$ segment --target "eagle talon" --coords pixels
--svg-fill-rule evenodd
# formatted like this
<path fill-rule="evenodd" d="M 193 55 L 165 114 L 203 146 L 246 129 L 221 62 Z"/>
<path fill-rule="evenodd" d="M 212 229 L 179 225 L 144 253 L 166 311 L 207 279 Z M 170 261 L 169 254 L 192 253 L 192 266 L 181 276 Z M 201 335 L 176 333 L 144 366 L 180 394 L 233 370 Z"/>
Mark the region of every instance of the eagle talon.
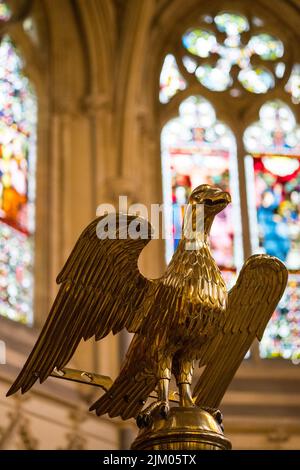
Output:
<path fill-rule="evenodd" d="M 160 406 L 159 411 L 160 416 L 164 419 L 167 419 L 169 412 L 170 409 L 169 404 L 165 403 L 164 403 Z"/>
<path fill-rule="evenodd" d="M 208 407 L 201 407 L 202 409 L 206 411 L 213 416 L 213 417 L 217 422 L 222 430 L 223 431 L 224 431 L 223 420 L 223 415 L 219 409 L 212 408 Z"/>
<path fill-rule="evenodd" d="M 145 428 L 151 426 L 153 419 L 150 412 L 141 412 L 143 413 L 139 413 L 136 419 L 136 423 L 139 429 Z"/>
<path fill-rule="evenodd" d="M 144 427 L 148 427 L 151 426 L 151 425 L 153 421 L 151 414 L 152 413 L 146 413 L 143 418 L 143 421 Z"/>
<path fill-rule="evenodd" d="M 145 427 L 144 426 L 144 418 L 142 414 L 138 414 L 136 418 L 136 423 L 138 427 L 139 428 Z"/>
<path fill-rule="evenodd" d="M 143 411 L 137 415 L 136 420 L 137 425 L 140 429 L 143 428 L 149 427 L 151 426 L 153 422 L 153 418 L 155 415 L 159 415 L 162 419 L 167 419 L 169 412 L 169 408 L 170 410 L 169 404 L 165 401 L 158 401 L 154 403 L 153 403 Z"/>

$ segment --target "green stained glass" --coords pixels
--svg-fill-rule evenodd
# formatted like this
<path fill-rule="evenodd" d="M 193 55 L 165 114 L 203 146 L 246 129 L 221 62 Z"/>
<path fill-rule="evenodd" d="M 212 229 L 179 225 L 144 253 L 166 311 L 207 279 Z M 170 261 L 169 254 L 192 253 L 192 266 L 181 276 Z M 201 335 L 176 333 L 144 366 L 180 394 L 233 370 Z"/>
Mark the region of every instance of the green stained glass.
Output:
<path fill-rule="evenodd" d="M 269 323 L 263 338 L 260 344 L 260 354 L 262 358 L 274 358 L 281 357 L 285 359 L 289 359 L 296 364 L 300 364 L 300 298 L 299 294 L 300 288 L 300 275 L 290 273 L 287 288 L 273 315 L 271 322 Z"/>
<path fill-rule="evenodd" d="M 31 324 L 33 320 L 33 298 L 32 294 L 33 284 L 33 242 L 32 238 L 8 225 L 0 221 L 0 314 L 13 320 L 26 324 Z"/>
<path fill-rule="evenodd" d="M 213 91 L 222 91 L 227 89 L 230 85 L 232 81 L 231 77 L 227 72 L 222 66 L 213 67 L 207 64 L 198 67 L 196 71 L 196 76 L 200 83 L 206 87 Z"/>
<path fill-rule="evenodd" d="M 224 12 L 224 13 L 219 14 L 215 17 L 214 21 L 217 27 L 220 32 L 225 32 L 228 36 L 237 35 L 245 31 L 249 31 L 249 24 L 247 20 L 244 16 L 236 14 Z"/>
<path fill-rule="evenodd" d="M 238 79 L 245 89 L 253 93 L 258 93 L 256 94 L 265 93 L 270 89 L 273 88 L 275 84 L 273 74 L 264 68 L 258 68 L 254 69 L 248 68 L 250 69 L 244 69 L 239 72 Z"/>
<path fill-rule="evenodd" d="M 169 261 L 180 239 L 182 227 L 183 204 L 187 202 L 192 189 L 200 184 L 206 183 L 231 191 L 234 203 L 224 211 L 217 215 L 211 231 L 211 246 L 215 259 L 226 275 L 226 280 L 230 286 L 235 275 L 235 268 L 243 257 L 242 251 L 238 190 L 236 182 L 237 178 L 237 167 L 234 138 L 229 128 L 223 122 L 218 121 L 213 106 L 206 100 L 199 96 L 190 96 L 179 105 L 179 116 L 169 121 L 162 130 L 161 139 L 163 180 L 165 211 L 165 225 L 172 237 L 166 237 L 167 260 Z M 222 233 L 222 238 L 218 235 Z"/>
<path fill-rule="evenodd" d="M 16 48 L 9 37 L 5 36 L 2 40 L 0 46 L 0 314 L 12 319 L 28 324 L 32 322 L 33 292 L 33 268 L 34 248 L 33 237 L 35 225 L 35 174 L 37 105 L 35 95 L 29 82 L 22 69 L 23 65 L 22 60 Z"/>
<path fill-rule="evenodd" d="M 246 159 L 246 172 L 252 246 L 253 252 L 262 252 L 280 259 L 284 262 L 289 270 L 288 286 L 272 318 L 267 327 L 260 345 L 260 353 L 263 358 L 281 357 L 285 359 L 290 359 L 297 364 L 300 360 L 300 215 L 300 129 L 290 108 L 281 101 L 277 100 L 266 103 L 260 108 L 259 121 L 248 127 L 244 135 L 245 147 L 250 154 Z"/>
<path fill-rule="evenodd" d="M 203 58 L 208 57 L 211 51 L 213 51 L 217 43 L 215 35 L 213 33 L 200 29 L 195 29 L 189 31 L 185 33 L 182 39 L 184 47 L 191 53 Z"/>
<path fill-rule="evenodd" d="M 252 66 L 251 59 L 252 55 L 258 55 L 262 60 L 273 61 L 283 56 L 284 51 L 284 47 L 282 42 L 274 36 L 264 33 L 258 34 L 251 37 L 248 43 L 244 44 L 242 38 L 241 34 L 249 29 L 249 25 L 247 19 L 241 15 L 226 12 L 217 15 L 214 19 L 217 29 L 227 35 L 222 43 L 218 42 L 214 33 L 200 28 L 190 29 L 182 37 L 183 45 L 189 53 L 204 59 L 213 57 L 215 59 L 206 64 L 204 60 L 195 71 L 196 76 L 202 85 L 213 91 L 223 91 L 229 88 L 233 83 L 231 76 L 231 70 L 233 66 L 237 66 L 241 69 L 238 75 L 238 80 L 247 91 L 258 94 L 265 93 L 275 86 L 275 79 L 273 73 L 265 67 L 261 66 L 256 68 Z M 284 72 L 283 66 L 279 64 L 275 71 L 276 77 L 280 78 Z M 189 73 L 193 73 L 193 67 L 191 67 L 191 62 L 184 59 L 183 63 Z"/>
<path fill-rule="evenodd" d="M 252 37 L 248 44 L 248 48 L 254 53 L 258 55 L 265 60 L 275 60 L 283 56 L 284 50 L 283 43 L 276 38 L 268 34 L 260 34 Z"/>

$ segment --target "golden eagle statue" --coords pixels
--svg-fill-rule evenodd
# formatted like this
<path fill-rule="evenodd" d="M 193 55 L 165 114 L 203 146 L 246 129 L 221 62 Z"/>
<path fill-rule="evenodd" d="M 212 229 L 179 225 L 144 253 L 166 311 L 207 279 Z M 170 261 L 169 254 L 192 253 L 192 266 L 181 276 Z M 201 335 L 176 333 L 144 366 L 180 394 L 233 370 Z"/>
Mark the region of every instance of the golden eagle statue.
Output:
<path fill-rule="evenodd" d="M 201 234 L 194 230 L 193 240 L 184 233 L 164 275 L 160 279 L 150 280 L 141 275 L 138 268 L 138 257 L 151 238 L 151 224 L 134 216 L 127 216 L 126 226 L 122 226 L 120 213 L 110 237 L 99 239 L 96 226 L 106 217 L 96 219 L 82 233 L 57 279 L 60 289 L 38 340 L 19 375 L 9 391 L 8 396 L 20 389 L 23 393 L 29 390 L 38 378 L 42 383 L 55 369 L 61 370 L 72 357 L 81 339 L 87 340 L 94 336 L 98 341 L 111 332 L 115 334 L 125 328 L 134 335 L 120 372 L 110 388 L 91 407 L 98 415 L 121 416 L 124 420 L 136 416 L 139 427 L 148 427 L 154 412 L 166 418 L 169 412 L 169 382 L 173 373 L 178 387 L 180 406 L 217 409 L 224 394 L 236 371 L 255 338 L 261 339 L 265 328 L 284 291 L 287 281 L 287 269 L 277 258 L 261 254 L 252 256 L 245 262 L 235 285 L 228 293 L 222 275 L 211 254 L 209 243 L 209 234 L 215 215 L 224 209 L 230 201 L 230 194 L 207 185 L 200 185 L 191 194 L 187 211 L 195 229 L 194 218 L 200 204 L 204 208 L 204 226 Z M 147 236 L 131 238 L 126 237 L 128 225 L 137 221 L 141 224 L 141 230 Z M 195 361 L 205 368 L 192 393 L 191 386 Z M 147 399 L 156 388 L 158 400 L 143 409 Z"/>

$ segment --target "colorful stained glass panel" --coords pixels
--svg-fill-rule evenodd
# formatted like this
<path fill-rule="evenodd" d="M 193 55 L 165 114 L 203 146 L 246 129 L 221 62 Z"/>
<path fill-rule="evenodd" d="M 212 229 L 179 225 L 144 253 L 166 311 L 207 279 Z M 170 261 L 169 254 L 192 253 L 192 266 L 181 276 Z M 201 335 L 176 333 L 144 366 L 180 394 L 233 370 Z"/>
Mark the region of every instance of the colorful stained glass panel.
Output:
<path fill-rule="evenodd" d="M 219 31 L 224 32 L 228 34 L 228 36 L 233 36 L 249 30 L 249 25 L 248 20 L 244 16 L 236 14 L 224 12 L 217 15 L 214 19 L 214 21 Z"/>
<path fill-rule="evenodd" d="M 290 273 L 287 288 L 266 330 L 262 341 L 260 345 L 260 354 L 262 358 L 276 358 L 280 357 L 285 359 L 289 359 L 296 364 L 300 364 L 300 297 L 299 293 L 300 289 L 300 275 L 296 274 Z"/>
<path fill-rule="evenodd" d="M 261 155 L 253 157 L 253 163 L 255 179 L 257 219 L 259 237 L 258 242 L 260 250 L 272 256 L 276 256 L 284 262 L 289 269 L 300 269 L 300 156 L 297 158 L 280 157 Z"/>
<path fill-rule="evenodd" d="M 12 319 L 27 323 L 32 322 L 33 285 L 32 270 L 34 253 L 33 249 L 35 186 L 36 132 L 37 107 L 35 96 L 27 78 L 23 74 L 22 69 L 23 65 L 19 53 L 8 36 L 2 39 L 0 46 L 0 218 L 1 254 L 0 277 L 0 313 Z"/>
<path fill-rule="evenodd" d="M 32 294 L 33 282 L 33 242 L 32 238 L 8 225 L 0 221 L 0 314 L 14 320 L 22 323 L 31 324 L 33 320 L 33 298 Z"/>
<path fill-rule="evenodd" d="M 235 272 L 229 269 L 237 266 L 236 259 L 242 260 L 239 216 L 236 159 L 234 151 L 235 143 L 233 136 L 228 127 L 216 119 L 215 111 L 208 101 L 200 97 L 193 96 L 182 102 L 179 111 L 179 117 L 171 120 L 163 129 L 161 142 L 162 148 L 162 160 L 164 180 L 165 219 L 172 228 L 173 240 L 167 240 L 167 259 L 169 260 L 181 237 L 181 231 L 184 207 L 193 188 L 200 184 L 205 183 L 220 187 L 231 192 L 233 197 L 233 204 L 228 206 L 225 210 L 216 216 L 211 232 L 211 245 L 214 257 L 220 267 L 224 267 L 228 273 L 228 283 Z M 234 186 L 230 183 L 234 181 Z M 222 233 L 222 238 L 218 235 Z"/>
<path fill-rule="evenodd" d="M 269 89 L 273 88 L 275 84 L 273 74 L 265 68 L 258 68 L 252 69 L 251 67 L 247 69 L 243 69 L 239 72 L 238 79 L 245 89 L 253 93 L 259 94 L 266 93 Z"/>
<path fill-rule="evenodd" d="M 227 89 L 231 84 L 232 80 L 227 70 L 222 67 L 222 61 L 215 67 L 211 67 L 213 66 L 207 65 L 199 66 L 196 71 L 196 76 L 200 83 L 206 87 L 213 91 L 223 91 Z"/>
<path fill-rule="evenodd" d="M 283 56 L 284 51 L 284 47 L 282 42 L 273 36 L 263 33 L 256 35 L 252 36 L 248 44 L 248 48 L 251 50 L 252 54 L 256 54 L 260 56 L 263 60 L 275 60 Z"/>
<path fill-rule="evenodd" d="M 288 106 L 278 100 L 264 104 L 260 111 L 260 120 L 248 128 L 244 136 L 245 145 L 250 154 L 246 160 L 246 165 L 248 197 L 251 220 L 250 226 L 252 231 L 251 237 L 253 252 L 259 251 L 277 257 L 283 261 L 290 271 L 288 287 L 266 330 L 260 346 L 261 354 L 264 358 L 280 357 L 297 361 L 300 357 L 300 276 L 298 272 L 300 267 L 300 129 L 296 124 L 294 116 Z"/>
<path fill-rule="evenodd" d="M 182 40 L 183 45 L 190 54 L 201 58 L 201 62 L 195 72 L 196 77 L 203 86 L 213 91 L 223 91 L 229 88 L 233 82 L 231 75 L 231 70 L 233 66 L 237 66 L 241 69 L 238 75 L 238 80 L 247 91 L 258 94 L 265 93 L 269 90 L 274 87 L 275 81 L 273 73 L 265 67 L 253 67 L 251 61 L 252 55 L 258 55 L 262 60 L 269 61 L 273 61 L 283 56 L 284 50 L 283 43 L 277 38 L 271 35 L 264 33 L 258 34 L 251 37 L 246 45 L 241 39 L 241 33 L 249 30 L 249 24 L 247 19 L 242 15 L 223 12 L 214 18 L 214 22 L 218 30 L 227 35 L 222 43 L 219 43 L 214 32 L 199 28 L 190 29 L 183 35 Z M 217 57 L 216 59 L 207 63 L 202 59 Z M 190 67 L 190 63 L 185 60 L 183 62 L 187 69 Z M 275 68 L 277 78 L 277 73 Z"/>
<path fill-rule="evenodd" d="M 160 78 L 160 90 L 159 99 L 161 103 L 165 103 L 169 102 L 172 97 L 180 90 L 184 90 L 186 87 L 186 82 L 180 73 L 175 58 L 172 54 L 168 54 L 165 58 L 163 66 L 161 71 Z"/>
<path fill-rule="evenodd" d="M 209 56 L 210 52 L 214 51 L 217 44 L 216 38 L 214 34 L 208 31 L 200 29 L 195 29 L 189 31 L 185 33 L 182 39 L 184 47 L 190 52 L 200 57 L 204 58 Z"/>

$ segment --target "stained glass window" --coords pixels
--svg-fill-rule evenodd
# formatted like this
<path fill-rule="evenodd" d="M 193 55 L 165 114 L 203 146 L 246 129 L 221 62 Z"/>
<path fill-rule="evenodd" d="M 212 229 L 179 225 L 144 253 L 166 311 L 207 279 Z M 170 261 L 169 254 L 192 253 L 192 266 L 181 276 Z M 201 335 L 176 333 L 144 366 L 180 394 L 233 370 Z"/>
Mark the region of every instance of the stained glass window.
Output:
<path fill-rule="evenodd" d="M 168 54 L 165 58 L 160 77 L 160 91 L 159 98 L 161 103 L 165 103 L 169 102 L 172 97 L 180 90 L 186 89 L 186 82 L 180 73 L 175 58 L 172 54 Z"/>
<path fill-rule="evenodd" d="M 194 28 L 187 31 L 182 38 L 183 46 L 192 56 L 188 62 L 186 58 L 182 61 L 189 73 L 195 72 L 196 77 L 202 85 L 213 91 L 224 91 L 233 85 L 233 80 L 231 73 L 233 67 L 237 66 L 239 70 L 237 77 L 238 82 L 248 91 L 256 94 L 265 93 L 274 87 L 277 67 L 272 71 L 268 65 L 253 66 L 251 60 L 252 56 L 258 56 L 262 61 L 275 62 L 284 55 L 284 44 L 276 37 L 266 33 L 253 34 L 245 45 L 241 35 L 250 29 L 250 22 L 242 15 L 224 12 L 217 15 L 213 18 L 209 16 L 204 17 L 204 22 L 215 24 L 216 34 L 211 28 Z M 225 34 L 224 43 L 217 42 L 217 31 Z M 195 64 L 194 70 L 191 65 L 191 59 Z M 206 57 L 210 59 L 206 64 Z"/>
<path fill-rule="evenodd" d="M 270 322 L 260 346 L 260 353 L 263 358 L 280 357 L 300 363 L 300 129 L 290 108 L 277 99 L 261 107 L 258 121 L 247 128 L 244 134 L 244 145 L 246 157 L 247 200 L 252 251 L 265 253 L 279 257 L 287 266 L 290 274 L 287 289 Z M 198 80 L 199 93 L 205 88 L 213 92 L 227 92 L 234 100 L 234 108 L 243 116 L 245 101 L 236 99 L 246 93 L 265 94 L 274 88 L 281 88 L 295 105 L 300 103 L 300 64 L 294 64 L 289 80 L 286 75 L 289 69 L 286 65 L 286 50 L 281 39 L 269 31 L 267 22 L 256 16 L 224 11 L 215 15 L 207 14 L 200 16 L 197 23 L 181 36 L 182 45 L 176 56 L 168 55 L 164 64 L 165 78 L 160 84 L 163 91 L 159 98 L 167 110 L 171 98 L 181 90 L 190 87 L 194 95 Z M 183 208 L 193 187 L 202 183 L 214 184 L 229 190 L 232 194 L 233 206 L 217 216 L 215 224 L 212 229 L 212 245 L 215 259 L 221 267 L 229 285 L 235 277 L 232 273 L 243 261 L 239 212 L 239 196 L 234 137 L 225 122 L 218 121 L 215 111 L 209 102 L 199 96 L 191 96 L 180 104 L 178 116 L 164 126 L 161 136 L 164 199 L 173 209 L 164 215 L 171 226 L 174 239 L 167 242 L 167 259 L 169 260 L 178 242 L 181 232 Z M 225 234 L 222 240 L 215 235 L 214 231 Z"/>
<path fill-rule="evenodd" d="M 298 104 L 300 103 L 300 64 L 295 64 L 292 70 L 292 72 L 288 82 L 286 86 L 286 91 L 291 94 L 293 103 Z"/>
<path fill-rule="evenodd" d="M 14 320 L 29 324 L 32 322 L 33 299 L 33 260 L 34 252 L 33 248 L 35 185 L 36 133 L 37 107 L 35 95 L 29 82 L 22 72 L 23 62 L 17 50 L 8 36 L 2 39 L 0 46 L 0 238 L 0 314 Z"/>
<path fill-rule="evenodd" d="M 11 11 L 8 5 L 7 4 L 4 0 L 0 0 L 0 21 L 6 21 L 10 19 L 11 15 Z"/>
<path fill-rule="evenodd" d="M 300 269 L 300 128 L 296 123 L 295 118 L 289 107 L 280 101 L 276 100 L 263 105 L 260 111 L 260 120 L 249 127 L 246 131 L 244 137 L 245 147 L 250 154 L 246 159 L 246 171 L 248 179 L 248 202 L 252 219 L 250 225 L 252 232 L 252 247 L 254 252 L 260 251 L 280 258 L 290 270 L 290 275 L 288 287 L 266 331 L 261 344 L 261 357 L 280 357 L 292 359 L 296 362 L 300 357 L 300 274 L 296 272 Z"/>
<path fill-rule="evenodd" d="M 235 140 L 229 128 L 223 123 L 217 119 L 214 109 L 208 101 L 199 96 L 192 96 L 182 102 L 179 108 L 179 116 L 168 122 L 163 129 L 161 139 L 163 172 L 164 178 L 163 182 L 166 224 L 172 225 L 173 240 L 167 240 L 167 259 L 169 260 L 181 237 L 181 231 L 183 211 L 191 190 L 198 185 L 208 183 L 232 192 L 233 204 L 228 206 L 225 210 L 216 216 L 211 232 L 211 245 L 216 262 L 228 273 L 227 277 L 231 278 L 231 273 L 242 258 L 238 186 L 235 147 Z M 172 206 L 173 211 L 168 210 Z M 219 236 L 222 231 L 223 237 Z"/>

